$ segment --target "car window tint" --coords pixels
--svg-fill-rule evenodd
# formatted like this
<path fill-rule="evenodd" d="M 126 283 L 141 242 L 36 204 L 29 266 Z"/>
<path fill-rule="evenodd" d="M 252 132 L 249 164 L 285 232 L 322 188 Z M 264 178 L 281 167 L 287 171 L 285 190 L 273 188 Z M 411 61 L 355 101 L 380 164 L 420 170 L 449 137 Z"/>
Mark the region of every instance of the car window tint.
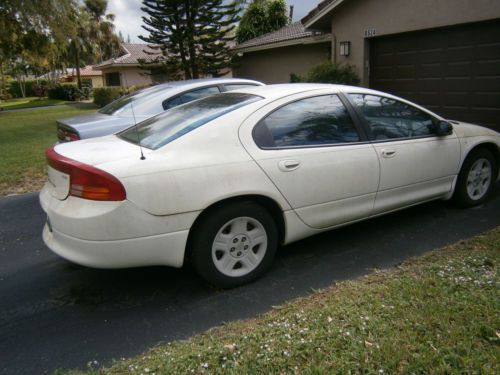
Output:
<path fill-rule="evenodd" d="M 151 118 L 148 119 L 117 134 L 121 138 L 132 143 L 137 144 L 139 139 L 142 146 L 152 149 L 157 149 L 192 131 L 197 128 L 241 107 L 262 99 L 260 96 L 241 93 L 225 93 L 210 96 L 197 101 L 178 106 Z"/>
<path fill-rule="evenodd" d="M 241 89 L 250 87 L 254 87 L 258 85 L 252 84 L 225 84 L 224 86 L 228 91 Z"/>
<path fill-rule="evenodd" d="M 180 95 L 180 99 L 183 103 L 187 103 L 192 101 L 198 99 L 221 92 L 217 86 L 213 86 L 211 87 L 207 87 L 191 91 Z"/>
<path fill-rule="evenodd" d="M 169 109 L 177 106 L 183 104 L 182 100 L 181 100 L 180 96 L 177 96 L 172 99 L 164 101 L 163 104 L 164 111 Z"/>
<path fill-rule="evenodd" d="M 123 96 L 100 109 L 99 112 L 104 114 L 124 116 L 141 115 L 155 115 L 162 111 L 161 99 L 159 99 L 161 93 L 162 97 L 172 88 L 164 85 L 159 85 L 137 91 L 127 95 Z"/>
<path fill-rule="evenodd" d="M 254 131 L 254 139 L 259 146 L 264 148 L 275 147 L 286 147 L 309 146 L 355 142 L 360 140 L 359 135 L 351 118 L 345 107 L 337 95 L 324 95 L 295 101 L 276 110 L 259 122 Z"/>
<path fill-rule="evenodd" d="M 355 105 L 360 109 L 368 124 L 375 140 L 391 139 L 426 136 L 433 134 L 434 122 L 434 118 L 428 114 L 412 106 L 390 98 L 380 96 L 363 94 L 348 94 Z"/>

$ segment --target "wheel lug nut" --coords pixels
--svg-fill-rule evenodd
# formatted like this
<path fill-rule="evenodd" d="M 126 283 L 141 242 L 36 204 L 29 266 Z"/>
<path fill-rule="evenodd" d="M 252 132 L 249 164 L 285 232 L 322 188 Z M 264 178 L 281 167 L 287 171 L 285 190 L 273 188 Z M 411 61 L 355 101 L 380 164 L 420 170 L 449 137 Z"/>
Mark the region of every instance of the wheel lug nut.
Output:
<path fill-rule="evenodd" d="M 237 237 L 236 239 L 235 237 L 233 240 L 233 243 L 237 243 L 238 241 Z"/>
<path fill-rule="evenodd" d="M 248 245 L 245 245 L 244 248 L 246 251 L 248 249 Z"/>
<path fill-rule="evenodd" d="M 229 250 L 232 252 L 236 251 L 235 250 L 235 248 L 233 247 Z"/>
<path fill-rule="evenodd" d="M 240 250 L 237 254 L 237 256 L 241 256 L 242 254 L 242 253 Z"/>
<path fill-rule="evenodd" d="M 246 241 L 246 237 L 243 237 L 242 240 L 242 242 L 245 242 Z"/>

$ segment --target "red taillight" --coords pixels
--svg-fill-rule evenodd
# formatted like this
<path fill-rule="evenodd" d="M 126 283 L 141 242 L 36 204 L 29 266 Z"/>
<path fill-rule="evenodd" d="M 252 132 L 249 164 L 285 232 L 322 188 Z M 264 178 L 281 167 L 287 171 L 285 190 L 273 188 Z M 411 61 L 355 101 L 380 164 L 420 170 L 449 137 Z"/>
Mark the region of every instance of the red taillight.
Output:
<path fill-rule="evenodd" d="M 58 139 L 65 142 L 68 142 L 80 140 L 80 137 L 78 133 L 74 132 L 71 131 L 61 127 L 58 127 L 57 131 Z"/>
<path fill-rule="evenodd" d="M 121 201 L 126 199 L 126 193 L 124 187 L 117 178 L 106 172 L 94 167 L 63 156 L 57 153 L 53 147 L 46 150 L 47 163 L 53 168 L 70 176 L 70 189 L 69 194 L 78 197 L 86 199 L 104 201 Z"/>

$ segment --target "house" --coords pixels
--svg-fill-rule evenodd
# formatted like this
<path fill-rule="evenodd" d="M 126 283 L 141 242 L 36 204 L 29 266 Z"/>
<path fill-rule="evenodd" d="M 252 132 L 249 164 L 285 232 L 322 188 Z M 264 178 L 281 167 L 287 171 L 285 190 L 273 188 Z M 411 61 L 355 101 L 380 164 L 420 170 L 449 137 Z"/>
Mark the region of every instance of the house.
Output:
<path fill-rule="evenodd" d="M 333 62 L 354 65 L 361 80 L 361 85 L 392 93 L 416 102 L 447 118 L 473 122 L 500 130 L 500 1 L 494 0 L 324 0 L 301 21 L 306 32 L 318 32 L 328 36 L 332 52 L 330 57 Z M 240 71 L 253 78 L 274 82 L 288 82 L 286 75 L 276 71 L 273 61 L 282 50 L 280 41 L 275 40 L 269 49 L 261 50 L 260 61 L 268 58 L 271 62 L 268 70 L 263 63 L 257 70 L 251 67 L 254 62 L 251 56 L 243 63 Z M 302 62 L 310 51 L 298 44 L 294 54 L 288 54 L 281 61 L 283 71 L 291 71 L 289 67 Z M 258 37 L 246 44 L 258 43 Z"/>
<path fill-rule="evenodd" d="M 123 87 L 138 86 L 148 86 L 154 83 L 162 82 L 166 80 L 165 76 L 161 71 L 159 63 L 154 63 L 159 55 L 157 50 L 152 49 L 148 44 L 132 43 L 121 43 L 121 53 L 118 57 L 109 59 L 94 66 L 94 69 L 101 70 L 103 77 L 104 86 L 119 86 Z M 149 63 L 146 69 L 140 64 Z"/>
<path fill-rule="evenodd" d="M 237 45 L 233 49 L 239 58 L 233 69 L 233 76 L 259 80 L 269 84 L 276 83 L 290 82 L 291 74 L 303 75 L 314 65 L 330 59 L 331 49 L 331 37 L 329 33 L 307 31 L 299 21 L 276 31 L 258 37 Z"/>
<path fill-rule="evenodd" d="M 101 70 L 96 70 L 90 65 L 80 69 L 80 75 L 82 82 L 88 81 L 94 89 L 103 86 L 103 78 Z M 67 68 L 65 73 L 59 79 L 65 82 L 77 82 L 77 73 L 75 68 Z"/>
<path fill-rule="evenodd" d="M 307 29 L 331 32 L 334 46 L 333 61 L 355 65 L 364 86 L 390 92 L 421 104 L 443 116 L 481 124 L 500 130 L 500 2 L 496 0 L 361 0 L 326 0 L 321 3 L 301 21 Z"/>

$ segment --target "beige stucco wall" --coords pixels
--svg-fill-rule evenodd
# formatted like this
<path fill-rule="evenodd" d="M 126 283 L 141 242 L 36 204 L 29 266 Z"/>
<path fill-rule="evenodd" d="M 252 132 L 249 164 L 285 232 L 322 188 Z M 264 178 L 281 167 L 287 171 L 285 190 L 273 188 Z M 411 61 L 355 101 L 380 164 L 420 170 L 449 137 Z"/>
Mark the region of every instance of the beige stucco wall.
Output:
<path fill-rule="evenodd" d="M 258 80 L 268 84 L 275 83 L 286 83 L 290 82 L 290 74 L 295 73 L 303 76 L 313 66 L 317 64 L 328 60 L 330 56 L 330 42 L 319 43 L 284 47 L 245 53 L 241 56 L 240 63 L 238 67 L 233 68 L 233 77 L 245 78 Z"/>
<path fill-rule="evenodd" d="M 376 30 L 376 36 L 447 26 L 464 23 L 500 18 L 500 0 L 346 0 L 334 11 L 331 23 L 331 29 L 335 44 L 335 52 L 331 58 L 338 62 L 344 62 L 355 65 L 364 86 L 368 86 L 368 63 L 369 56 L 368 41 L 364 36 L 364 31 L 372 28 Z M 340 41 L 351 41 L 351 51 L 348 57 L 339 56 L 339 45 Z"/>
<path fill-rule="evenodd" d="M 152 84 L 151 76 L 147 75 L 144 70 L 138 67 L 111 67 L 102 69 L 104 83 L 105 81 L 105 75 L 111 73 L 118 72 L 120 73 L 121 85 L 122 87 L 139 86 L 147 86 Z"/>
<path fill-rule="evenodd" d="M 103 82 L 103 77 L 101 76 L 91 76 L 92 83 L 92 87 L 95 88 L 103 87 L 104 83 Z"/>

